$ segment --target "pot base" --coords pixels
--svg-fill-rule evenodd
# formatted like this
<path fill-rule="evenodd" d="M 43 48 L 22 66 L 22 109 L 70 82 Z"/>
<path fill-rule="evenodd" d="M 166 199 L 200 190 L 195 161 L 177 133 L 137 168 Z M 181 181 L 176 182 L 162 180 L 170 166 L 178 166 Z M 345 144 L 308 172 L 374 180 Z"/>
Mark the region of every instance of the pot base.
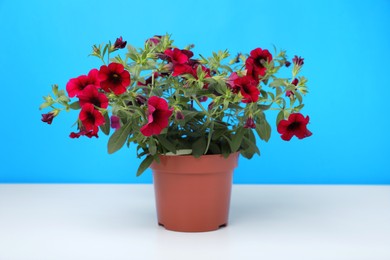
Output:
<path fill-rule="evenodd" d="M 167 227 L 163 224 L 162 223 L 158 223 L 158 225 L 166 229 L 166 230 L 178 232 L 207 232 L 214 231 L 227 227 L 228 224 L 227 223 L 219 225 L 220 226 L 214 227 L 208 227 L 210 228 L 203 227 L 199 229 L 189 229 L 188 227 L 186 228 L 182 228 L 175 226 Z"/>

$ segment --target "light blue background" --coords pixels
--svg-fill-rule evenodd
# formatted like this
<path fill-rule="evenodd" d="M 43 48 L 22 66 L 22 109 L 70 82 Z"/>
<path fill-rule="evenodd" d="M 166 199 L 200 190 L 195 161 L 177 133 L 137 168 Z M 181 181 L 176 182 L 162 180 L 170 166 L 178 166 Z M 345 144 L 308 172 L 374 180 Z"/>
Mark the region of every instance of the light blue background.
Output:
<path fill-rule="evenodd" d="M 68 79 L 88 72 L 91 68 L 101 66 L 97 59 L 87 56 L 90 52 L 92 44 L 111 41 L 120 36 L 135 46 L 141 46 L 146 39 L 156 34 L 172 33 L 177 45 L 181 47 L 193 42 L 196 46 L 194 52 L 208 55 L 213 51 L 227 48 L 234 54 L 240 51 L 247 53 L 257 47 L 272 49 L 273 44 L 288 51 L 290 57 L 297 54 L 306 58 L 302 73 L 309 78 L 310 93 L 306 99 L 306 106 L 302 112 L 312 118 L 309 127 L 314 136 L 301 141 L 283 142 L 275 130 L 269 143 L 260 143 L 262 156 L 248 160 L 241 158 L 235 176 L 235 183 L 390 184 L 389 147 L 389 118 L 388 106 L 390 90 L 389 78 L 390 58 L 390 2 L 386 0 L 360 1 L 314 1 L 310 0 L 288 1 L 235 1 L 231 0 L 211 1 L 127 1 L 83 1 L 77 0 L 55 1 L 25 1 L 3 0 L 0 4 L 0 30 L 1 120 L 2 124 L 0 129 L 1 145 L 0 182 L 11 183 L 151 183 L 151 171 L 138 178 L 134 175 L 140 161 L 136 159 L 134 146 L 109 156 L 106 152 L 107 138 L 102 135 L 99 139 L 71 139 L 67 137 L 78 114 L 63 114 L 55 120 L 51 126 L 42 123 L 39 108 L 41 97 L 49 93 L 52 84 L 57 83 L 64 88 Z"/>

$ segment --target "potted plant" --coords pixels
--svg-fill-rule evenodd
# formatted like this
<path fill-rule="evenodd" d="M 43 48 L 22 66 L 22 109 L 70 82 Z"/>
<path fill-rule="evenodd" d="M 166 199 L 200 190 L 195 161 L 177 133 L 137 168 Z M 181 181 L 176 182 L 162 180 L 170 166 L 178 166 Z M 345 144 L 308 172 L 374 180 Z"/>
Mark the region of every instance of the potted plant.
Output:
<path fill-rule="evenodd" d="M 271 134 L 271 127 L 266 118 L 266 112 L 272 110 L 277 111 L 276 126 L 283 140 L 290 140 L 294 135 L 300 139 L 310 136 L 311 132 L 306 128 L 310 118 L 299 113 L 304 106 L 302 98 L 307 92 L 307 79 L 299 74 L 304 62 L 303 58 L 296 56 L 290 61 L 283 50 L 272 54 L 266 49 L 256 48 L 248 54 L 238 54 L 229 60 L 229 51 L 212 52 L 211 57 L 195 56 L 191 50 L 193 45 L 182 48 L 175 47 L 170 35 L 152 37 L 147 40 L 142 48 L 136 49 L 120 37 L 113 43 L 94 45 L 90 54 L 102 60 L 103 66 L 91 70 L 86 74 L 70 79 L 66 85 L 66 92 L 56 85 L 52 86 L 52 95 L 45 96 L 40 109 L 52 109 L 42 116 L 42 121 L 50 124 L 62 111 L 79 110 L 79 115 L 76 121 L 77 131 L 70 133 L 70 138 L 95 137 L 102 133 L 110 136 L 108 143 L 108 153 L 114 153 L 125 145 L 137 144 L 137 158 L 143 158 L 137 172 L 137 177 L 149 167 L 153 169 L 159 223 L 168 229 L 182 231 L 202 231 L 213 230 L 227 223 L 233 169 L 237 164 L 238 154 L 249 159 L 259 152 L 257 137 L 267 142 Z M 277 77 L 281 70 L 290 70 L 291 74 L 285 77 Z M 177 194 L 167 193 L 173 191 Z"/>

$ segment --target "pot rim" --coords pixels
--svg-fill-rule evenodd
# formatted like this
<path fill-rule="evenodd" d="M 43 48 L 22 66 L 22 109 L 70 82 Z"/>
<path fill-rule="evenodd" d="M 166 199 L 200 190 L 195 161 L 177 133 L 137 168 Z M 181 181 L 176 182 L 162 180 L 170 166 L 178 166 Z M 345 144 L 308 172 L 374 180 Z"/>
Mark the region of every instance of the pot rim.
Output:
<path fill-rule="evenodd" d="M 226 158 L 219 154 L 203 155 L 197 158 L 192 155 L 182 155 L 178 156 L 172 155 L 160 155 L 160 162 L 153 161 L 150 167 L 153 171 L 169 173 L 188 174 L 201 174 L 225 171 L 226 170 L 232 170 L 238 166 L 239 151 L 231 154 Z"/>

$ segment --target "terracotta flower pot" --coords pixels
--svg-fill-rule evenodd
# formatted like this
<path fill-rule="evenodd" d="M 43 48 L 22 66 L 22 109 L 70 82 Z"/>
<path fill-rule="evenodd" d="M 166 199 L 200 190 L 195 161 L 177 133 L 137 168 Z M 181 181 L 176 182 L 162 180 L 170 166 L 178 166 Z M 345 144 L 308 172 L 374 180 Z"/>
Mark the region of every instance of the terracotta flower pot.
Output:
<path fill-rule="evenodd" d="M 151 166 L 153 173 L 156 201 L 158 223 L 169 230 L 187 232 L 199 232 L 216 230 L 223 226 L 227 226 L 229 209 L 233 170 L 237 165 L 239 153 L 235 153 L 226 158 L 219 155 L 207 155 L 196 158 L 190 155 L 180 156 L 160 156 L 160 163 L 153 162 Z"/>

